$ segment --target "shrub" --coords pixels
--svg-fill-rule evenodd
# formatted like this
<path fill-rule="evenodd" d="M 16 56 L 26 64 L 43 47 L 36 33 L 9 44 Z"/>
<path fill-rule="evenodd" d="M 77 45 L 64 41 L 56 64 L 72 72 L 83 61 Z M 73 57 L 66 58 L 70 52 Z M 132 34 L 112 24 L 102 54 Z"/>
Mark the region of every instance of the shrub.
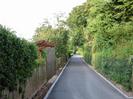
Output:
<path fill-rule="evenodd" d="M 39 54 L 37 61 L 38 65 L 44 65 L 46 62 L 47 53 L 45 49 L 43 49 L 41 53 L 40 51 Z"/>
<path fill-rule="evenodd" d="M 83 53 L 84 51 L 83 55 L 85 59 L 86 62 L 90 64 L 91 64 L 92 54 L 92 53 L 91 49 L 92 51 L 91 46 L 84 46 L 84 50 Z"/>
<path fill-rule="evenodd" d="M 9 89 L 7 90 L 12 91 L 16 89 L 17 89 L 18 83 L 20 86 L 25 84 L 27 78 L 31 76 L 32 72 L 34 69 L 36 65 L 35 59 L 36 61 L 37 57 L 37 50 L 34 44 L 32 43 L 30 43 L 23 39 L 18 38 L 14 33 L 14 32 L 7 28 L 0 25 L 0 92 L 5 89 Z"/>
<path fill-rule="evenodd" d="M 132 85 L 131 81 L 132 75 L 132 67 L 129 61 L 129 58 L 118 58 L 114 56 L 113 55 L 111 52 L 112 51 L 105 50 L 104 51 L 96 53 L 95 54 L 95 59 L 93 56 L 93 65 L 95 65 L 95 68 L 100 72 L 105 75 L 110 79 L 124 86 L 124 87 L 127 91 L 130 90 L 131 90 Z M 115 50 L 114 51 L 115 53 Z"/>

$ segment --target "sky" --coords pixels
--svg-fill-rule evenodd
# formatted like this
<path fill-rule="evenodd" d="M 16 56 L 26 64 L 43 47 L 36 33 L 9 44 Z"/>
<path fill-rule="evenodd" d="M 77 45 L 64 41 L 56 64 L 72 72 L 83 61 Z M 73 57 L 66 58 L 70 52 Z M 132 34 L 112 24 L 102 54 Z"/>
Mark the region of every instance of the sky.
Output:
<path fill-rule="evenodd" d="M 35 29 L 44 21 L 44 19 L 48 18 L 51 22 L 54 20 L 55 15 L 53 14 L 62 12 L 67 14 L 65 15 L 67 15 L 71 12 L 72 8 L 85 2 L 87 0 L 0 0 L 0 24 L 1 24 L 9 28 L 14 31 L 16 31 L 16 35 L 22 38 L 24 38 L 28 40 L 30 40 L 34 34 L 35 33 Z"/>

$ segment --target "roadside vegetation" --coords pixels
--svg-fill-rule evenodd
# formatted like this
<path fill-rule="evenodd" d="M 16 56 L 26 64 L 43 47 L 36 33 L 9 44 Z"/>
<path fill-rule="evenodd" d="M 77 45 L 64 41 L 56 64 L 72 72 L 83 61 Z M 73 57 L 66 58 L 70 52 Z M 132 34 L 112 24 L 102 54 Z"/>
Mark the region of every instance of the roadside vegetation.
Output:
<path fill-rule="evenodd" d="M 23 93 L 23 89 L 27 78 L 31 76 L 33 71 L 39 64 L 43 64 L 42 60 L 46 57 L 45 49 L 42 53 L 42 59 L 40 62 L 38 59 L 38 51 L 36 45 L 33 43 L 41 40 L 45 40 L 51 42 L 55 45 L 55 53 L 57 58 L 61 58 L 63 60 L 67 60 L 72 54 L 79 53 L 83 55 L 86 61 L 90 64 L 101 73 L 110 79 L 119 84 L 123 85 L 126 90 L 129 91 L 133 90 L 132 84 L 133 85 L 132 79 L 133 71 L 132 73 L 133 61 L 133 0 L 89 0 L 81 5 L 74 7 L 66 20 L 62 20 L 60 16 L 57 16 L 57 23 L 55 27 L 51 26 L 48 21 L 43 22 L 43 24 L 36 29 L 36 32 L 33 38 L 33 42 L 30 42 L 23 39 L 18 38 L 14 33 L 15 32 L 1 25 L 0 26 L 0 96 L 2 91 L 6 89 L 10 91 L 14 91 L 19 87 L 20 93 Z"/>
<path fill-rule="evenodd" d="M 129 0 L 88 0 L 88 1 L 81 5 L 74 8 L 70 14 L 67 20 L 70 29 L 73 33 L 71 34 L 75 34 L 70 38 L 74 38 L 72 40 L 76 41 L 77 43 L 74 42 L 73 44 L 76 48 L 80 47 L 80 49 L 78 52 L 82 54 L 88 62 L 92 65 L 100 72 L 104 74 L 110 79 L 122 85 L 123 85 L 126 90 L 132 90 L 132 67 L 133 49 L 133 1 Z M 80 38 L 77 41 L 76 38 Z"/>

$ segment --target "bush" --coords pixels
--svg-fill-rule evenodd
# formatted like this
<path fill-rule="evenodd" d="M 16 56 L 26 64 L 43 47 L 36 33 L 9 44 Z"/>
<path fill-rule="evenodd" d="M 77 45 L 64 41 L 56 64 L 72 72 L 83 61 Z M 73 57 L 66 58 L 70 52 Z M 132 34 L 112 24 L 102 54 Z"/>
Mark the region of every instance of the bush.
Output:
<path fill-rule="evenodd" d="M 84 51 L 83 55 L 85 59 L 86 62 L 90 64 L 91 64 L 92 55 L 92 51 L 90 50 L 92 50 L 90 46 L 84 46 L 84 50 L 83 53 Z"/>
<path fill-rule="evenodd" d="M 27 79 L 27 78 L 31 76 L 32 72 L 34 69 L 36 65 L 35 59 L 36 61 L 37 57 L 37 50 L 34 44 L 30 43 L 23 39 L 18 38 L 14 33 L 14 32 L 9 29 L 4 27 L 1 24 L 0 26 L 0 92 L 5 89 L 9 89 L 7 90 L 12 91 L 16 89 L 17 89 L 18 83 L 21 87 L 22 84 L 23 86 Z"/>
<path fill-rule="evenodd" d="M 44 65 L 46 62 L 47 53 L 45 49 L 43 49 L 42 52 L 39 52 L 39 55 L 37 60 L 37 64 L 40 65 Z"/>
<path fill-rule="evenodd" d="M 100 72 L 105 75 L 110 79 L 124 86 L 124 87 L 127 91 L 130 90 L 131 90 L 132 85 L 131 81 L 132 75 L 132 67 L 129 61 L 129 58 L 120 58 L 114 57 L 111 52 L 112 51 L 105 50 L 104 51 L 96 53 L 95 54 L 95 59 L 93 55 L 93 65 L 95 65 L 95 68 Z"/>

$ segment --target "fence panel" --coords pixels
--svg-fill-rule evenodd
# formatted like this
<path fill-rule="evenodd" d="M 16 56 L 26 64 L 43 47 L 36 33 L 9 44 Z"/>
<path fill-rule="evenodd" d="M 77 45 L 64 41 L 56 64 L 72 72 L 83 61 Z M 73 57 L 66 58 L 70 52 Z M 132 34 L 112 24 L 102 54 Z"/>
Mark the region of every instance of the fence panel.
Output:
<path fill-rule="evenodd" d="M 56 72 L 56 59 L 55 52 L 55 48 L 46 48 L 47 54 L 47 58 L 46 63 L 47 65 L 46 66 L 47 80 L 49 80 Z"/>

